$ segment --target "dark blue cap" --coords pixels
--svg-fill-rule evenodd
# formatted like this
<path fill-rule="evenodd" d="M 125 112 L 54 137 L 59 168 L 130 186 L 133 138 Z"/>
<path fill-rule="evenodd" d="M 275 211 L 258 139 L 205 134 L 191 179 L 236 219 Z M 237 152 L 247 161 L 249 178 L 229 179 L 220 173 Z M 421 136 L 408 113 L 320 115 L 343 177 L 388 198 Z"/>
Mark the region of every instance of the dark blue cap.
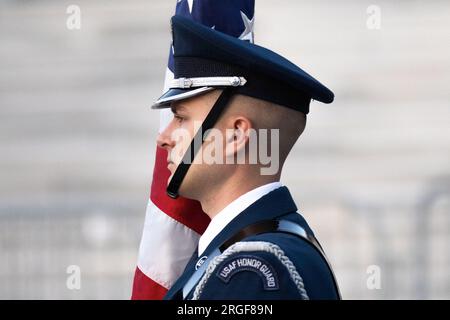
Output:
<path fill-rule="evenodd" d="M 190 19 L 176 15 L 171 20 L 174 55 L 174 75 L 175 79 L 170 89 L 166 92 L 154 103 L 153 108 L 159 108 L 170 107 L 171 102 L 196 96 L 214 89 L 229 86 L 236 86 L 235 93 L 249 96 L 268 101 L 308 114 L 311 99 L 330 104 L 334 98 L 334 93 L 300 68 L 280 55 L 266 48 L 238 39 L 195 22 Z"/>

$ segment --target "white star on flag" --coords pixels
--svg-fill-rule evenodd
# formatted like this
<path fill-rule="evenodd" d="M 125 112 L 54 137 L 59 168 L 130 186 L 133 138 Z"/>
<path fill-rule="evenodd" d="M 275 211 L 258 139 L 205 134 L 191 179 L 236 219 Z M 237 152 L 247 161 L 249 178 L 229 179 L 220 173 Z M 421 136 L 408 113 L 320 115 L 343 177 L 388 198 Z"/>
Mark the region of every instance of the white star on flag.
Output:
<path fill-rule="evenodd" d="M 254 17 L 250 20 L 246 15 L 246 14 L 241 11 L 240 10 L 241 15 L 245 28 L 245 29 L 241 35 L 240 34 L 239 39 L 243 40 L 247 40 L 251 42 L 252 43 L 254 43 L 254 29 Z"/>
<path fill-rule="evenodd" d="M 192 14 L 193 1 L 195 0 L 187 0 L 189 8 L 189 12 Z M 182 2 L 184 0 L 178 0 L 178 3 Z"/>

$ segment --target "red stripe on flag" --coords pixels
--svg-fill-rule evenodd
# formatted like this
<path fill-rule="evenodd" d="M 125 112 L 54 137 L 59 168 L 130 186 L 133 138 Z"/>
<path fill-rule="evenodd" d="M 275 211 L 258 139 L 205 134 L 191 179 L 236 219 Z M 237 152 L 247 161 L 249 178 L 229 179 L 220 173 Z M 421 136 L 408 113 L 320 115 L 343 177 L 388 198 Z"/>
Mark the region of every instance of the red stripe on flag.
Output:
<path fill-rule="evenodd" d="M 209 217 L 203 212 L 200 203 L 196 201 L 180 197 L 176 199 L 170 198 L 166 193 L 167 183 L 171 173 L 167 167 L 167 150 L 157 146 L 155 164 L 151 189 L 150 198 L 155 205 L 162 211 L 172 218 L 185 225 L 199 234 L 203 234 L 210 221 Z"/>
<path fill-rule="evenodd" d="M 147 276 L 137 267 L 135 272 L 134 279 L 132 294 L 131 300 L 162 300 L 164 296 L 168 290 L 164 287 L 160 285 Z"/>

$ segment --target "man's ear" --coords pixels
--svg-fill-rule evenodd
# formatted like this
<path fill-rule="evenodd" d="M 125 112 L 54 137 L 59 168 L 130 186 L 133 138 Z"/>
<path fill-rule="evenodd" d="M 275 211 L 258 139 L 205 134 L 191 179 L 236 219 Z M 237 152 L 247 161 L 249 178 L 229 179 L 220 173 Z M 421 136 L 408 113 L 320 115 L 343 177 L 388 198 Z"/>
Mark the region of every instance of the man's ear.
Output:
<path fill-rule="evenodd" d="M 250 134 L 253 129 L 252 123 L 247 117 L 240 116 L 233 119 L 231 125 L 232 128 L 227 129 L 226 135 L 225 148 L 225 154 L 227 158 L 234 158 L 238 153 L 245 152 L 246 145 L 248 144 Z"/>

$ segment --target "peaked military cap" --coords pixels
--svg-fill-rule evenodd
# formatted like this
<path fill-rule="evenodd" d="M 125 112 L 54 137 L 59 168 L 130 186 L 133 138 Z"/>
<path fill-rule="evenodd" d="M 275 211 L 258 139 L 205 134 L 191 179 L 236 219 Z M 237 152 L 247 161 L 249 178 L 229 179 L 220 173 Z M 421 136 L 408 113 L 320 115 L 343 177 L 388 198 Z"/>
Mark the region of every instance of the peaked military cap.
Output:
<path fill-rule="evenodd" d="M 327 88 L 303 70 L 277 53 L 263 47 L 233 37 L 200 24 L 190 19 L 177 15 L 172 17 L 171 22 L 173 42 L 174 72 L 174 80 L 170 83 L 169 90 L 162 95 L 153 105 L 154 109 L 170 107 L 171 102 L 188 98 L 199 95 L 217 88 L 236 87 L 234 92 L 282 105 L 308 114 L 311 99 L 331 104 L 335 95 Z"/>

